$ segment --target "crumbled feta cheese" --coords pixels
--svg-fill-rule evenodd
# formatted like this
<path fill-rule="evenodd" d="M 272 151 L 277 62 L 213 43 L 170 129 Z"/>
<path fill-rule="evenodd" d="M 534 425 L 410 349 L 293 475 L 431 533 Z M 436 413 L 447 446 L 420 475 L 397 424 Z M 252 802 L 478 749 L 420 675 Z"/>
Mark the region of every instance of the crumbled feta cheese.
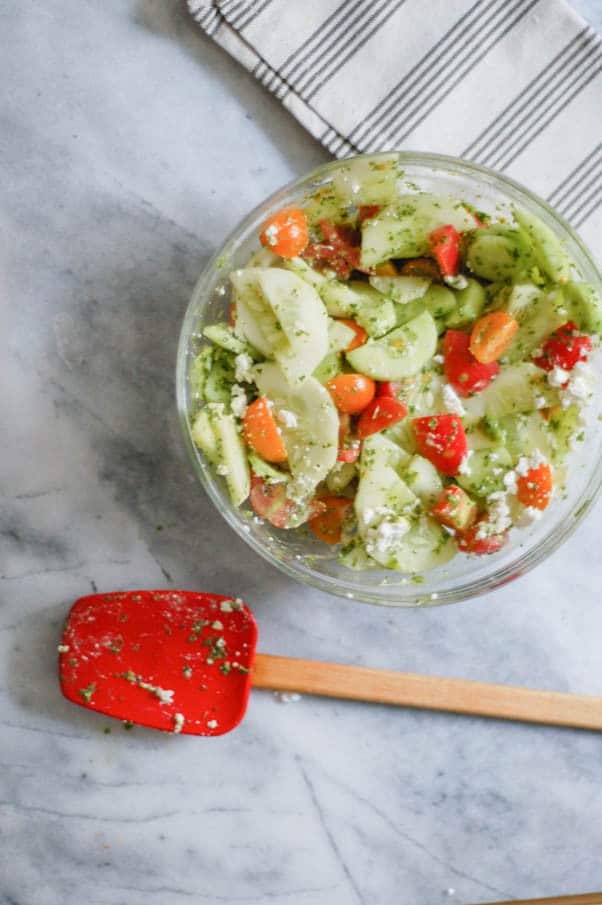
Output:
<path fill-rule="evenodd" d="M 57 647 L 57 651 L 60 653 L 65 653 L 69 651 L 70 649 L 69 645 L 59 644 Z"/>
<path fill-rule="evenodd" d="M 174 734 L 180 734 L 184 725 L 185 721 L 184 715 L 180 713 L 175 713 L 173 717 L 174 726 L 173 731 Z"/>
<path fill-rule="evenodd" d="M 216 620 L 211 624 L 211 628 L 216 631 L 222 631 L 224 627 L 222 622 L 220 620 Z"/>
<path fill-rule="evenodd" d="M 515 469 L 517 475 L 521 476 L 525 476 L 531 468 L 536 468 L 542 464 L 547 464 L 547 460 L 539 449 L 535 449 L 529 457 L 521 456 L 519 459 Z"/>
<path fill-rule="evenodd" d="M 410 522 L 405 517 L 400 517 L 394 520 L 384 519 L 375 527 L 368 530 L 367 534 L 365 547 L 369 555 L 375 553 L 383 555 L 393 551 L 401 539 L 410 529 Z"/>
<path fill-rule="evenodd" d="M 536 409 L 540 409 L 544 408 L 549 404 L 544 396 L 537 396 L 535 399 L 535 403 Z"/>
<path fill-rule="evenodd" d="M 277 420 L 286 427 L 292 429 L 296 428 L 298 425 L 297 416 L 292 412 L 286 409 L 280 409 L 277 413 Z"/>
<path fill-rule="evenodd" d="M 264 230 L 264 234 L 265 240 L 269 246 L 276 246 L 278 239 L 278 228 L 276 224 L 272 224 Z"/>
<path fill-rule="evenodd" d="M 225 600 L 220 603 L 220 611 L 228 613 L 233 611 L 233 602 L 230 600 Z"/>
<path fill-rule="evenodd" d="M 243 418 L 247 409 L 247 401 L 246 394 L 242 386 L 238 384 L 233 384 L 231 391 L 231 408 L 234 415 L 239 418 Z"/>
<path fill-rule="evenodd" d="M 473 455 L 474 451 L 470 449 L 467 451 L 460 464 L 458 471 L 459 474 L 468 475 L 471 473 L 470 459 Z"/>
<path fill-rule="evenodd" d="M 220 463 L 216 468 L 217 473 L 222 476 L 228 476 L 229 472 L 229 467 L 224 463 Z"/>
<path fill-rule="evenodd" d="M 476 535 L 477 539 L 482 540 L 490 536 L 495 535 L 502 534 L 512 526 L 512 520 L 507 495 L 501 491 L 490 494 L 487 498 L 487 518 L 480 522 Z"/>
<path fill-rule="evenodd" d="M 245 382 L 252 383 L 254 378 L 252 373 L 253 363 L 251 356 L 244 352 L 237 355 L 234 360 L 235 368 L 235 378 L 237 382 Z"/>
<path fill-rule="evenodd" d="M 527 506 L 522 509 L 520 514 L 516 521 L 517 526 L 523 528 L 528 527 L 539 520 L 543 516 L 543 511 L 534 507 Z"/>
<path fill-rule="evenodd" d="M 589 400 L 593 394 L 593 389 L 595 382 L 595 376 L 591 366 L 584 362 L 578 362 L 570 372 L 567 372 L 568 382 L 566 386 L 560 391 L 561 403 L 564 409 L 574 403 L 582 403 Z"/>
<path fill-rule="evenodd" d="M 206 722 L 208 723 L 206 724 L 209 729 L 213 729 L 217 728 L 219 724 L 217 720 L 213 719 Z"/>
<path fill-rule="evenodd" d="M 455 275 L 448 275 L 444 277 L 444 282 L 449 286 L 454 289 L 458 290 L 462 290 L 467 288 L 469 284 L 467 278 L 462 274 Z"/>
<path fill-rule="evenodd" d="M 158 686 L 153 685 L 147 682 L 139 681 L 138 685 L 152 694 L 159 699 L 160 702 L 164 704 L 172 704 L 173 702 L 174 691 L 164 689 Z"/>
<path fill-rule="evenodd" d="M 448 412 L 461 416 L 465 415 L 466 411 L 464 406 L 456 390 L 448 383 L 444 384 L 442 389 L 444 405 Z"/>
<path fill-rule="evenodd" d="M 517 490 L 517 473 L 513 470 L 509 470 L 505 475 L 503 480 L 505 488 L 507 493 L 512 495 L 516 494 Z"/>
<path fill-rule="evenodd" d="M 440 354 L 437 354 L 433 356 L 432 361 L 437 364 L 443 364 L 444 362 L 444 356 Z"/>
<path fill-rule="evenodd" d="M 548 373 L 547 380 L 550 385 L 555 388 L 562 388 L 568 381 L 570 376 L 569 372 L 558 366 L 554 366 Z"/>

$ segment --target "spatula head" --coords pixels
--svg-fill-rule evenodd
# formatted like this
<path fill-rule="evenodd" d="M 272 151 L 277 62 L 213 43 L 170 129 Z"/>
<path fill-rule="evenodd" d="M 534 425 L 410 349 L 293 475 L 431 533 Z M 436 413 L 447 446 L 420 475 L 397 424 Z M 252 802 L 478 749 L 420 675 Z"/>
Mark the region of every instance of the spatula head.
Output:
<path fill-rule="evenodd" d="M 72 702 L 115 718 L 170 732 L 208 736 L 221 735 L 233 729 L 244 716 L 250 691 L 252 667 L 257 638 L 257 627 L 251 611 L 240 599 L 188 591 L 131 591 L 85 596 L 76 601 L 67 618 L 60 647 L 59 672 L 62 693 Z"/>

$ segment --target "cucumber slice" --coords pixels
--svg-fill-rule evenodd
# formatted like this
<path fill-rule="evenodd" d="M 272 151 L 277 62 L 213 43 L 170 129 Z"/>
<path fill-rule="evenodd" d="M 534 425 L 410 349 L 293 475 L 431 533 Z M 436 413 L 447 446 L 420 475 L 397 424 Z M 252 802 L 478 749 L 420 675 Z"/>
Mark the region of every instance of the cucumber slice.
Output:
<path fill-rule="evenodd" d="M 247 454 L 248 459 L 252 472 L 263 479 L 266 483 L 271 484 L 284 483 L 288 481 L 291 476 L 287 473 L 282 471 L 264 460 L 256 454 L 253 450 L 249 450 Z"/>
<path fill-rule="evenodd" d="M 211 362 L 211 369 L 206 377 L 203 389 L 203 396 L 206 401 L 212 403 L 223 403 L 230 404 L 232 386 L 235 381 L 235 374 L 233 358 L 232 354 L 219 348 L 213 348 Z"/>
<path fill-rule="evenodd" d="M 504 477 L 513 464 L 511 455 L 502 445 L 488 449 L 475 450 L 469 460 L 466 472 L 456 476 L 457 483 L 470 493 L 483 498 L 496 491 L 504 490 Z"/>
<path fill-rule="evenodd" d="M 382 565 L 404 573 L 414 574 L 433 569 L 446 563 L 456 555 L 457 549 L 452 537 L 434 519 L 427 515 L 422 515 L 411 523 L 410 530 L 401 540 L 390 559 L 383 561 Z"/>
<path fill-rule="evenodd" d="M 504 298 L 503 305 L 504 309 L 513 317 L 519 320 L 523 319 L 538 301 L 542 298 L 543 294 L 541 289 L 532 283 L 517 283 L 509 289 Z"/>
<path fill-rule="evenodd" d="M 328 282 L 328 278 L 313 268 L 303 259 L 299 257 L 293 257 L 295 258 L 283 259 L 282 266 L 286 269 L 291 271 L 315 288 L 319 290 L 322 285 Z"/>
<path fill-rule="evenodd" d="M 219 460 L 218 455 L 217 442 L 213 428 L 210 415 L 210 406 L 204 406 L 198 413 L 191 427 L 191 433 L 193 441 L 205 455 L 210 462 L 216 465 Z"/>
<path fill-rule="evenodd" d="M 341 197 L 331 182 L 316 189 L 304 199 L 303 208 L 310 224 L 314 225 L 325 219 L 339 223 L 344 221 L 350 219 L 350 212 L 344 208 Z"/>
<path fill-rule="evenodd" d="M 551 409 L 548 424 L 550 435 L 551 454 L 552 460 L 555 464 L 562 464 L 570 452 L 575 438 L 580 435 L 582 428 L 582 416 L 580 408 L 576 403 L 564 408 L 556 406 Z"/>
<path fill-rule="evenodd" d="M 219 473 L 225 477 L 232 502 L 235 506 L 239 506 L 247 499 L 250 489 L 250 472 L 244 444 L 238 432 L 233 415 L 226 413 L 224 404 L 218 403 L 206 406 L 201 412 L 205 413 L 200 425 L 195 421 L 196 435 L 195 442 L 200 441 L 207 445 L 201 447 L 208 457 L 217 464 Z M 212 444 L 208 432 L 211 428 L 214 444 Z"/>
<path fill-rule="evenodd" d="M 246 267 L 260 267 L 265 268 L 273 266 L 282 266 L 284 260 L 276 254 L 269 248 L 264 246 L 263 246 L 251 254 Z"/>
<path fill-rule="evenodd" d="M 377 467 L 370 467 L 362 471 L 354 504 L 360 535 L 365 539 L 368 532 L 376 527 L 386 518 L 390 518 L 411 515 L 417 503 L 417 497 L 391 466 L 382 463 Z M 370 555 L 375 555 L 370 551 Z"/>
<path fill-rule="evenodd" d="M 508 415 L 532 412 L 536 410 L 544 399 L 546 405 L 555 405 L 558 401 L 558 393 L 547 382 L 546 373 L 529 362 L 524 362 L 503 368 L 500 373 L 485 390 L 463 401 L 467 416 L 467 423 L 477 421 L 486 416 L 493 419 L 498 419 Z"/>
<path fill-rule="evenodd" d="M 474 227 L 474 220 L 470 213 L 452 197 L 434 195 L 426 193 L 418 193 L 401 196 L 395 204 L 387 206 L 374 217 L 366 220 L 362 225 L 362 240 L 361 263 L 362 269 L 369 269 L 382 262 L 394 258 L 409 258 L 422 256 L 429 251 L 429 235 L 436 227 L 446 224 L 453 224 L 460 232 Z"/>
<path fill-rule="evenodd" d="M 552 455 L 552 446 L 550 438 L 550 428 L 539 411 L 527 415 L 507 416 L 499 420 L 500 430 L 504 438 L 504 445 L 515 463 L 522 456 L 528 456 L 537 450 L 549 460 Z"/>
<path fill-rule="evenodd" d="M 571 279 L 573 265 L 571 260 L 560 241 L 551 229 L 538 218 L 524 209 L 513 208 L 513 215 L 521 230 L 531 244 L 536 262 L 540 269 L 554 282 L 565 282 Z"/>
<path fill-rule="evenodd" d="M 195 357 L 190 366 L 188 377 L 190 391 L 191 402 L 194 408 L 205 399 L 204 390 L 208 376 L 213 365 L 214 353 L 214 349 L 207 345 L 202 347 L 199 353 Z"/>
<path fill-rule="evenodd" d="M 568 282 L 563 288 L 570 303 L 573 318 L 584 332 L 602 335 L 602 300 L 594 287 L 589 284 L 576 282 Z"/>
<path fill-rule="evenodd" d="M 402 381 L 399 393 L 400 397 L 407 407 L 410 417 L 416 417 L 440 413 L 446 410 L 443 395 L 443 388 L 445 381 L 441 373 L 432 369 L 425 369 L 419 373 Z"/>
<path fill-rule="evenodd" d="M 393 330 L 380 339 L 370 340 L 362 346 L 348 353 L 346 357 L 351 366 L 357 371 L 379 380 L 398 380 L 417 373 L 434 354 L 437 346 L 437 329 L 433 317 L 426 311 L 406 324 Z"/>
<path fill-rule="evenodd" d="M 444 286 L 438 285 L 431 285 L 421 300 L 425 305 L 427 309 L 436 320 L 446 319 L 456 308 L 456 300 L 454 292 L 450 289 Z"/>
<path fill-rule="evenodd" d="M 333 186 L 344 203 L 350 203 L 356 205 L 378 205 L 390 203 L 391 198 L 397 195 L 397 181 L 400 175 L 399 168 L 399 159 L 397 154 L 369 158 L 356 158 L 344 163 L 333 172 Z"/>
<path fill-rule="evenodd" d="M 328 345 L 329 353 L 337 353 L 342 351 L 348 347 L 353 341 L 355 337 L 355 331 L 345 324 L 340 321 L 328 318 Z"/>
<path fill-rule="evenodd" d="M 419 455 L 415 455 L 411 459 L 406 470 L 402 475 L 407 485 L 426 507 L 430 508 L 435 502 L 443 489 L 443 483 L 437 470 L 430 461 Z"/>
<path fill-rule="evenodd" d="M 295 415 L 296 425 L 292 427 L 281 424 L 281 431 L 288 458 L 289 467 L 294 479 L 290 492 L 291 498 L 302 501 L 310 497 L 316 487 L 329 473 L 337 460 L 339 421 L 338 414 L 329 393 L 315 378 L 310 376 L 299 384 L 288 385 L 283 371 L 276 363 L 266 363 L 256 366 L 256 382 L 260 393 L 273 401 L 276 409 L 283 408 Z"/>
<path fill-rule="evenodd" d="M 377 471 L 382 467 L 390 467 L 400 474 L 410 461 L 410 455 L 402 448 L 392 440 L 379 433 L 366 437 L 363 445 L 360 463 L 360 476 L 371 470 Z"/>
<path fill-rule="evenodd" d="M 566 299 L 561 289 L 556 289 L 547 294 L 541 294 L 533 299 L 522 311 L 516 314 L 520 326 L 503 360 L 512 363 L 519 362 L 530 357 L 548 336 L 569 319 L 569 311 Z"/>
<path fill-rule="evenodd" d="M 203 331 L 204 336 L 219 347 L 235 354 L 248 353 L 257 359 L 257 353 L 246 343 L 235 335 L 233 328 L 227 323 L 223 322 L 206 326 Z"/>
<path fill-rule="evenodd" d="M 347 285 L 334 280 L 329 280 L 320 287 L 320 294 L 330 317 L 349 317 L 356 320 L 371 336 L 381 336 L 393 328 L 396 324 L 396 314 L 394 305 L 390 300 L 366 283 L 353 281 Z"/>
<path fill-rule="evenodd" d="M 369 279 L 370 284 L 377 290 L 390 298 L 397 303 L 404 304 L 424 296 L 430 286 L 431 280 L 425 277 L 411 276 L 401 276 L 392 277 L 376 276 L 371 276 Z"/>
<path fill-rule="evenodd" d="M 469 269 L 478 276 L 492 282 L 512 280 L 520 267 L 521 253 L 520 237 L 517 231 L 516 236 L 491 234 L 485 230 L 480 230 L 474 236 L 468 247 L 466 258 L 466 263 Z"/>
<path fill-rule="evenodd" d="M 345 490 L 358 474 L 357 468 L 354 463 L 337 462 L 328 475 L 326 479 L 326 484 L 330 492 L 334 494 L 338 494 Z"/>
<path fill-rule="evenodd" d="M 448 327 L 454 328 L 470 324 L 481 316 L 487 300 L 487 296 L 484 287 L 476 280 L 472 278 L 468 280 L 468 286 L 464 289 L 455 291 L 455 310 L 450 312 L 446 317 L 446 323 Z"/>
<path fill-rule="evenodd" d="M 350 569 L 357 571 L 363 571 L 380 568 L 380 565 L 367 554 L 362 538 L 355 537 L 342 547 L 338 557 L 339 563 Z"/>
<path fill-rule="evenodd" d="M 322 361 L 314 371 L 312 376 L 322 384 L 324 384 L 342 371 L 342 354 L 333 352 L 328 354 Z"/>

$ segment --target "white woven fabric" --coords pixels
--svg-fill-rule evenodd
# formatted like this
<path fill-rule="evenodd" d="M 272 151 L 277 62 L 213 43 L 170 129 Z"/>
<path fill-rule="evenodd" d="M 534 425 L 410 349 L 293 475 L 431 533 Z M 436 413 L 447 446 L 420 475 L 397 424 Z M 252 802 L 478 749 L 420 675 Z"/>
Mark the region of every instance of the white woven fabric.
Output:
<path fill-rule="evenodd" d="M 548 200 L 576 227 L 593 250 L 602 258 L 602 41 L 562 0 L 416 0 L 188 0 L 191 13 L 205 32 L 250 70 L 319 141 L 336 156 L 395 148 L 456 154 L 510 175 Z"/>

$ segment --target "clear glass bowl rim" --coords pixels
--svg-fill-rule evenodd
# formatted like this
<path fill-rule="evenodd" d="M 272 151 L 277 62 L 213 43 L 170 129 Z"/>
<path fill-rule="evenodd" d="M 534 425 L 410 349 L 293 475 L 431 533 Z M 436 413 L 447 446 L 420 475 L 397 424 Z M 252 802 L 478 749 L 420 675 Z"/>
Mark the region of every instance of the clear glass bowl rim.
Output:
<path fill-rule="evenodd" d="M 395 600 L 383 598 L 376 583 L 371 590 L 353 585 L 352 579 L 344 583 L 333 577 L 305 569 L 302 565 L 281 560 L 268 546 L 244 531 L 233 506 L 223 506 L 223 498 L 217 488 L 217 477 L 200 466 L 189 423 L 186 388 L 189 342 L 193 326 L 198 318 L 199 299 L 227 252 L 256 220 L 265 218 L 291 194 L 317 183 L 350 160 L 360 158 L 378 159 L 393 154 L 398 155 L 401 167 L 414 165 L 445 170 L 492 185 L 509 199 L 530 208 L 535 207 L 538 215 L 545 221 L 552 221 L 554 230 L 561 233 L 584 280 L 594 284 L 598 292 L 602 292 L 602 275 L 590 251 L 568 222 L 543 199 L 513 179 L 459 157 L 417 151 L 407 152 L 392 149 L 385 152 L 355 155 L 323 164 L 280 188 L 262 201 L 233 229 L 205 266 L 196 283 L 182 323 L 177 353 L 176 372 L 176 398 L 179 421 L 185 446 L 195 474 L 214 505 L 233 530 L 261 557 L 291 578 L 330 594 L 373 604 L 401 607 L 450 604 L 485 594 L 522 576 L 549 557 L 574 531 L 595 503 L 602 488 L 602 454 L 598 457 L 583 493 L 573 502 L 570 515 L 543 539 L 541 543 L 521 554 L 485 577 L 464 581 L 436 595 L 425 594 L 417 584 L 414 591 L 405 586 L 403 599 Z"/>

